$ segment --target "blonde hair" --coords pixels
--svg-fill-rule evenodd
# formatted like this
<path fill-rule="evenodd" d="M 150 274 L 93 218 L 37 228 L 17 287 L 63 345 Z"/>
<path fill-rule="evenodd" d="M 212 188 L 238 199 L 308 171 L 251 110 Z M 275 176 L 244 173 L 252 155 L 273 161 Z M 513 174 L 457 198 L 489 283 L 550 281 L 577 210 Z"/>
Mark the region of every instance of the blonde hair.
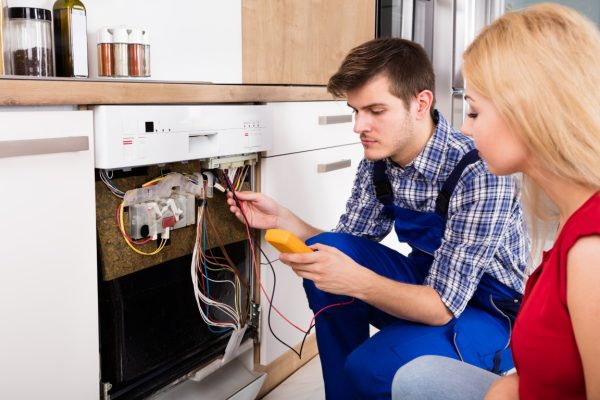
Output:
<path fill-rule="evenodd" d="M 600 35 L 596 26 L 590 21 L 571 9 L 560 5 L 547 3 L 505 14 L 483 30 L 465 52 L 463 70 L 468 85 L 492 102 L 511 128 L 522 140 L 536 158 L 550 173 L 584 186 L 598 190 L 600 186 Z M 557 221 L 557 211 L 531 179 L 524 177 L 524 197 L 531 216 L 538 220 L 529 225 L 538 226 L 541 221 Z"/>

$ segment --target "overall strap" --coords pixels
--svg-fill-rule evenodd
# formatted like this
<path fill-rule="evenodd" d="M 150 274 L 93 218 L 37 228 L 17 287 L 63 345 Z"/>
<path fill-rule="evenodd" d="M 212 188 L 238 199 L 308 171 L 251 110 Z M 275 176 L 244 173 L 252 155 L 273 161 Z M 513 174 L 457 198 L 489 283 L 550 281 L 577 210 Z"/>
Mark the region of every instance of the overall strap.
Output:
<path fill-rule="evenodd" d="M 376 194 L 377 199 L 384 205 L 394 205 L 393 199 L 394 200 L 392 188 L 386 173 L 386 164 L 385 160 L 379 160 L 374 163 L 373 182 Z"/>
<path fill-rule="evenodd" d="M 478 161 L 480 158 L 477 150 L 473 149 L 464 155 L 463 157 L 455 167 L 445 182 L 436 200 L 436 213 L 442 216 L 446 220 L 448 209 L 451 196 L 465 168 L 471 164 Z"/>

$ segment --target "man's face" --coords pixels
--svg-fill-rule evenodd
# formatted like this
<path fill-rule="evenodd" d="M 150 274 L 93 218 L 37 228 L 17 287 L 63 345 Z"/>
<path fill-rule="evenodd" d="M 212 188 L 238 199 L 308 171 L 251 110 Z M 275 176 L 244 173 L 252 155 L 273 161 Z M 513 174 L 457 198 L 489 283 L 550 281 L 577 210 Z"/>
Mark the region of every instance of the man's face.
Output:
<path fill-rule="evenodd" d="M 374 161 L 389 157 L 400 165 L 407 165 L 414 156 L 415 135 L 414 120 L 413 114 L 407 110 L 403 101 L 389 92 L 389 82 L 386 75 L 377 75 L 360 88 L 347 92 L 348 105 L 354 110 L 354 132 L 359 134 L 364 150 L 364 155 L 366 159 Z"/>

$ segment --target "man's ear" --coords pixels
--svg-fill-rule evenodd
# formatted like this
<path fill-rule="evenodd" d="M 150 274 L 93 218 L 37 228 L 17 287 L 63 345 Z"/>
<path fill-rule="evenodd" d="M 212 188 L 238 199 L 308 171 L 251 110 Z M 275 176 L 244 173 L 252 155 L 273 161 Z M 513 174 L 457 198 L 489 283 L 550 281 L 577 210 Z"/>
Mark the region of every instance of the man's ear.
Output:
<path fill-rule="evenodd" d="M 415 98 L 416 102 L 416 105 L 417 119 L 429 118 L 430 114 L 430 110 L 433 103 L 434 95 L 430 90 L 424 90 L 417 94 Z"/>

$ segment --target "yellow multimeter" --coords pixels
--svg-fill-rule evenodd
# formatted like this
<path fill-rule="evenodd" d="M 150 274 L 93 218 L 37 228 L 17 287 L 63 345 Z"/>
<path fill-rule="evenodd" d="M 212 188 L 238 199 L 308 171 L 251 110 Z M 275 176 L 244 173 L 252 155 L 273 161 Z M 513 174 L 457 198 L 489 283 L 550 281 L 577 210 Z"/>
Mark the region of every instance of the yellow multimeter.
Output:
<path fill-rule="evenodd" d="M 308 253 L 314 251 L 307 246 L 304 242 L 290 232 L 282 229 L 268 229 L 265 234 L 265 240 L 275 247 L 278 250 L 283 253 Z"/>

